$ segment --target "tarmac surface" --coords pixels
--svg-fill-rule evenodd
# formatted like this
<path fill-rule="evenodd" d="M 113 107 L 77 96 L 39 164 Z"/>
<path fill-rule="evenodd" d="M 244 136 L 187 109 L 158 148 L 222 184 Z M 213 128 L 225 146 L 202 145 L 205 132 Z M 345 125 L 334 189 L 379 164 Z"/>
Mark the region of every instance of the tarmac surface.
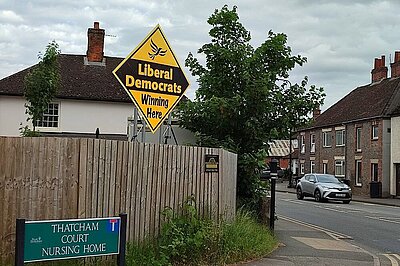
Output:
<path fill-rule="evenodd" d="M 351 265 L 351 266 L 366 265 L 376 266 L 383 265 L 391 265 L 387 262 L 380 261 L 377 256 L 343 239 L 338 235 L 323 229 L 290 218 L 282 217 L 278 215 L 278 219 L 275 223 L 275 234 L 280 243 L 278 248 L 267 257 L 257 260 L 240 264 L 248 266 L 262 266 L 266 265 L 283 266 L 305 266 L 324 265 L 328 266 Z M 392 206 L 400 206 L 400 199 L 394 198 L 372 198 L 353 195 L 353 201 L 378 204 Z M 280 192 L 295 193 L 295 188 L 287 188 L 288 182 L 277 182 L 276 191 Z"/>

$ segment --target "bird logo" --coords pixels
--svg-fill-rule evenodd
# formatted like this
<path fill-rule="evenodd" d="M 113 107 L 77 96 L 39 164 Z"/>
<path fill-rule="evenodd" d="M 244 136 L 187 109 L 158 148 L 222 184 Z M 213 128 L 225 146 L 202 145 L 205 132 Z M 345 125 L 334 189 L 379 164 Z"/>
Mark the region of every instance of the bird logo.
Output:
<path fill-rule="evenodd" d="M 162 50 L 161 46 L 160 48 L 154 43 L 152 39 L 151 38 L 151 43 L 150 45 L 153 53 L 151 53 L 149 52 L 148 54 L 151 59 L 154 60 L 156 56 L 165 56 L 165 55 L 167 51 L 168 50 Z"/>

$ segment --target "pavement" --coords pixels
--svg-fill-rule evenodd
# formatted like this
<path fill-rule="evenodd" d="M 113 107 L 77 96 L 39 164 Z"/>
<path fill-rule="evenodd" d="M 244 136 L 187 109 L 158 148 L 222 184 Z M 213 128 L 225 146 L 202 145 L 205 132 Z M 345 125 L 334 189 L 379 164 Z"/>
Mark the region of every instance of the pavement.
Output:
<path fill-rule="evenodd" d="M 378 266 L 383 265 L 394 265 L 386 261 L 380 260 L 377 256 L 357 246 L 352 244 L 349 237 L 314 225 L 308 224 L 286 217 L 278 215 L 278 219 L 275 223 L 275 228 L 274 232 L 280 244 L 271 254 L 264 258 L 239 264 L 249 266 L 263 266 L 267 265 L 280 266 L 303 266 L 324 265 L 328 266 L 349 265 L 353 266 L 364 265 Z M 353 195 L 353 201 L 393 206 L 400 206 L 400 199 L 394 198 L 372 198 Z M 295 188 L 287 188 L 288 182 L 282 182 L 278 181 L 276 191 L 290 193 L 295 193 Z"/>

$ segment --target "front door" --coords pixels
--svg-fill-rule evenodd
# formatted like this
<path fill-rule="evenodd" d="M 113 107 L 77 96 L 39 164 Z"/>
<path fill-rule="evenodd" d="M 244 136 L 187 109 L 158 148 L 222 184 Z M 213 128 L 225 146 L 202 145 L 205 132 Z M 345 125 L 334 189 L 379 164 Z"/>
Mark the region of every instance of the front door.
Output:
<path fill-rule="evenodd" d="M 396 196 L 400 196 L 400 164 L 396 164 Z"/>

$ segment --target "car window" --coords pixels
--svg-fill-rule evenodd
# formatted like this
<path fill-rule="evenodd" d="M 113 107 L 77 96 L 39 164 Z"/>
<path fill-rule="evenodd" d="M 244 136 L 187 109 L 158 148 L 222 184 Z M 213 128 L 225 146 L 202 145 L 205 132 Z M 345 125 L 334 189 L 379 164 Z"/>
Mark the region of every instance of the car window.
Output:
<path fill-rule="evenodd" d="M 318 182 L 325 183 L 340 183 L 340 182 L 335 176 L 331 175 L 319 175 L 318 178 Z"/>
<path fill-rule="evenodd" d="M 310 176 L 309 181 L 311 182 L 315 182 L 316 180 L 314 176 Z"/>
<path fill-rule="evenodd" d="M 309 181 L 310 176 L 309 175 L 305 175 L 304 179 L 305 177 L 305 180 Z"/>

